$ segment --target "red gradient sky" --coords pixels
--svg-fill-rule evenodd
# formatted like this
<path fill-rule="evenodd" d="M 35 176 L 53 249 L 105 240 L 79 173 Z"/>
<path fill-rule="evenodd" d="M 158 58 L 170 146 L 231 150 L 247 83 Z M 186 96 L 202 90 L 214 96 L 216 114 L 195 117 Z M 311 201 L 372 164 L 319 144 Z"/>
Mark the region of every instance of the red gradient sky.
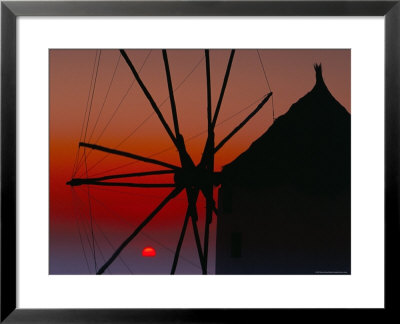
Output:
<path fill-rule="evenodd" d="M 130 87 L 134 79 L 132 74 L 118 50 L 102 50 L 92 100 L 90 98 L 91 83 L 97 50 L 50 50 L 50 274 L 75 274 L 94 273 L 94 254 L 91 248 L 91 222 L 93 227 L 97 268 L 172 189 L 114 188 L 90 186 L 92 218 L 90 222 L 87 185 L 73 188 L 65 184 L 71 178 L 82 127 L 88 103 L 91 109 L 86 136 L 87 142 L 155 158 L 167 162 L 179 165 L 178 154 L 146 98 L 136 82 Z M 313 63 L 322 63 L 324 79 L 333 96 L 350 112 L 350 50 L 259 50 L 272 91 L 275 117 L 285 114 L 290 106 L 312 89 L 315 79 Z M 194 160 L 198 162 L 204 146 L 207 126 L 206 113 L 206 78 L 204 50 L 168 50 L 172 79 L 175 90 L 175 97 L 181 131 L 187 143 L 188 150 Z M 167 205 L 121 255 L 122 259 L 115 262 L 110 268 L 111 273 L 169 273 L 185 214 L 186 197 L 182 194 Z M 269 90 L 258 55 L 256 50 L 237 50 L 216 129 L 216 144 L 245 118 Z M 168 91 L 161 50 L 127 50 L 128 54 L 171 128 L 173 124 L 168 96 Z M 272 122 L 272 99 L 256 116 L 216 154 L 215 162 L 217 171 L 247 149 L 249 145 L 267 130 Z M 116 156 L 108 156 L 104 153 L 87 150 L 88 177 L 101 175 L 163 169 L 152 165 Z M 210 50 L 212 102 L 215 109 L 230 52 L 229 50 Z M 177 273 L 201 273 L 192 235 L 188 229 Z M 215 264 L 215 236 L 217 222 L 214 218 L 211 229 L 209 272 L 213 273 Z M 157 252 L 156 258 L 143 258 L 140 253 L 145 246 L 153 246 Z M 86 170 L 81 148 L 76 177 L 86 177 Z M 172 182 L 172 176 L 141 178 L 145 182 Z M 205 202 L 199 199 L 199 227 L 202 232 Z"/>

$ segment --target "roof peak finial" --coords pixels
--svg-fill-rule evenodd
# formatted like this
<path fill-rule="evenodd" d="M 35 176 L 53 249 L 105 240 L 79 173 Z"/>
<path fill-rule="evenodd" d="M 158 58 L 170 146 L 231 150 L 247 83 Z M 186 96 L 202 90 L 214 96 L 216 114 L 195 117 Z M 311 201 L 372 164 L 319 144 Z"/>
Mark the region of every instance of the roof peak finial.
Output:
<path fill-rule="evenodd" d="M 315 63 L 314 66 L 314 67 L 316 74 L 316 83 L 323 82 L 324 82 L 322 75 L 322 67 L 321 63 L 319 64 Z"/>

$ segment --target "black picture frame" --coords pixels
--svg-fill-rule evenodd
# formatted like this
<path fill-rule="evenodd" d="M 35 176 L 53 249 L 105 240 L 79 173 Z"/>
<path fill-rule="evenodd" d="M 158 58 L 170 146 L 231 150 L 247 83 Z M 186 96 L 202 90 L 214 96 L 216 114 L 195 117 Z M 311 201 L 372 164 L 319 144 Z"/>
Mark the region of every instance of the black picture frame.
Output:
<path fill-rule="evenodd" d="M 257 318 L 265 318 L 267 310 L 253 309 L 111 309 L 22 309 L 16 308 L 16 180 L 16 138 L 17 134 L 16 115 L 16 43 L 17 37 L 16 22 L 17 16 L 384 16 L 385 20 L 385 310 L 376 310 L 379 317 L 388 312 L 397 310 L 396 296 L 399 286 L 397 262 L 400 244 L 399 235 L 399 165 L 400 139 L 399 135 L 400 109 L 400 0 L 394 1 L 122 1 L 1 1 L 1 8 L 1 314 L 1 322 L 12 323 L 78 323 L 99 322 L 103 323 L 154 322 L 210 322 L 214 323 L 238 321 L 240 317 L 244 316 L 258 322 Z"/>

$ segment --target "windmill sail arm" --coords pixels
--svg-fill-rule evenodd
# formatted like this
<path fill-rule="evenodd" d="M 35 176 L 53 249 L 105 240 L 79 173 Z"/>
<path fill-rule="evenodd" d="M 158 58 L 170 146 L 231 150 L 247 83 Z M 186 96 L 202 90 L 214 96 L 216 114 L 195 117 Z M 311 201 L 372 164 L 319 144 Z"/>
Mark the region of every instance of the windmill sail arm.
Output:
<path fill-rule="evenodd" d="M 176 138 L 180 134 L 179 127 L 178 119 L 175 100 L 174 95 L 172 82 L 167 52 L 164 48 L 162 51 L 164 63 L 166 74 L 170 100 L 173 119 L 175 132 Z"/>
<path fill-rule="evenodd" d="M 211 78 L 210 65 L 209 50 L 205 50 L 206 71 L 207 89 L 207 114 L 208 134 L 207 139 L 201 159 L 199 166 L 205 166 L 205 164 L 207 168 L 214 168 L 211 165 L 211 156 L 213 155 L 214 147 L 214 129 L 212 126 L 212 120 L 211 97 Z"/>
<path fill-rule="evenodd" d="M 230 133 L 215 147 L 215 153 L 220 149 L 221 149 L 226 142 L 230 139 L 244 126 L 257 114 L 269 99 L 272 95 L 272 91 L 266 95 L 266 96 L 261 102 L 248 116 L 244 121 L 243 121 Z"/>
<path fill-rule="evenodd" d="M 219 98 L 214 115 L 212 122 L 212 127 L 215 128 L 215 127 L 220 109 L 224 95 L 227 84 L 229 77 L 233 60 L 235 52 L 235 50 L 232 50 L 230 56 L 227 67 L 220 94 Z"/>
<path fill-rule="evenodd" d="M 174 96 L 174 92 L 171 75 L 169 65 L 168 56 L 166 50 L 162 50 L 163 57 L 166 75 L 168 87 L 170 101 L 173 120 L 175 133 L 176 137 L 175 145 L 178 151 L 181 161 L 182 166 L 193 165 L 193 162 L 187 152 L 184 141 L 183 136 L 180 134 L 178 118 L 175 100 Z"/>
<path fill-rule="evenodd" d="M 157 115 L 162 124 L 170 137 L 173 143 L 176 145 L 176 139 L 170 128 L 164 118 L 160 110 L 146 87 L 140 77 L 133 64 L 125 51 L 121 49 L 120 52 L 123 57 L 131 70 L 135 78 L 152 107 L 154 111 Z"/>
<path fill-rule="evenodd" d="M 205 50 L 206 70 L 207 91 L 207 113 L 208 129 L 209 133 L 211 130 L 212 117 L 211 106 L 211 78 L 210 65 L 209 50 Z"/>
<path fill-rule="evenodd" d="M 83 179 L 77 178 L 73 178 L 69 181 L 79 183 L 79 181 L 85 180 L 96 181 L 101 181 L 114 179 L 125 178 L 135 177 L 150 176 L 155 175 L 170 174 L 174 174 L 174 170 L 161 170 L 157 171 L 139 172 L 134 173 L 118 174 L 116 174 L 102 177 L 90 178 L 81 178 Z M 69 182 L 66 184 L 70 184 Z"/>
<path fill-rule="evenodd" d="M 199 189 L 197 188 L 193 188 L 187 187 L 186 190 L 187 195 L 188 203 L 187 213 L 190 215 L 196 246 L 203 274 L 206 274 L 207 272 L 205 265 L 204 255 L 202 249 L 200 237 L 198 228 L 197 224 L 198 218 L 197 208 L 196 204 L 198 197 L 199 193 Z"/>
<path fill-rule="evenodd" d="M 180 236 L 178 242 L 177 247 L 175 251 L 173 263 L 172 268 L 170 273 L 173 274 L 175 274 L 176 268 L 177 266 L 180 253 L 184 238 L 186 231 L 187 226 L 190 218 L 189 208 L 188 207 L 186 214 L 184 222 L 182 228 Z"/>
<path fill-rule="evenodd" d="M 140 156 L 135 154 L 122 151 L 109 148 L 93 144 L 81 142 L 79 144 L 80 147 L 86 147 L 95 150 L 101 151 L 112 154 L 122 156 L 133 159 L 148 163 L 150 163 L 166 167 L 175 170 L 180 169 L 179 167 L 171 164 L 154 159 Z"/>
<path fill-rule="evenodd" d="M 142 183 L 120 182 L 108 182 L 98 181 L 91 179 L 85 179 L 75 178 L 70 181 L 66 184 L 73 186 L 86 185 L 108 186 L 128 187 L 145 188 L 161 188 L 176 187 L 176 185 L 175 184 L 165 183 Z"/>

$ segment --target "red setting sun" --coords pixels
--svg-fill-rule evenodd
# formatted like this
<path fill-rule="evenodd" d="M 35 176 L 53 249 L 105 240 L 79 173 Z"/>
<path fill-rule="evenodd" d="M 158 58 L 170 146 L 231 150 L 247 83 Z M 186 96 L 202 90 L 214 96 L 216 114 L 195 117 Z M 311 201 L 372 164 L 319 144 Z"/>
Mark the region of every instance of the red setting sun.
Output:
<path fill-rule="evenodd" d="M 154 257 L 156 256 L 156 252 L 154 248 L 152 247 L 145 247 L 142 251 L 142 256 L 145 257 Z"/>

